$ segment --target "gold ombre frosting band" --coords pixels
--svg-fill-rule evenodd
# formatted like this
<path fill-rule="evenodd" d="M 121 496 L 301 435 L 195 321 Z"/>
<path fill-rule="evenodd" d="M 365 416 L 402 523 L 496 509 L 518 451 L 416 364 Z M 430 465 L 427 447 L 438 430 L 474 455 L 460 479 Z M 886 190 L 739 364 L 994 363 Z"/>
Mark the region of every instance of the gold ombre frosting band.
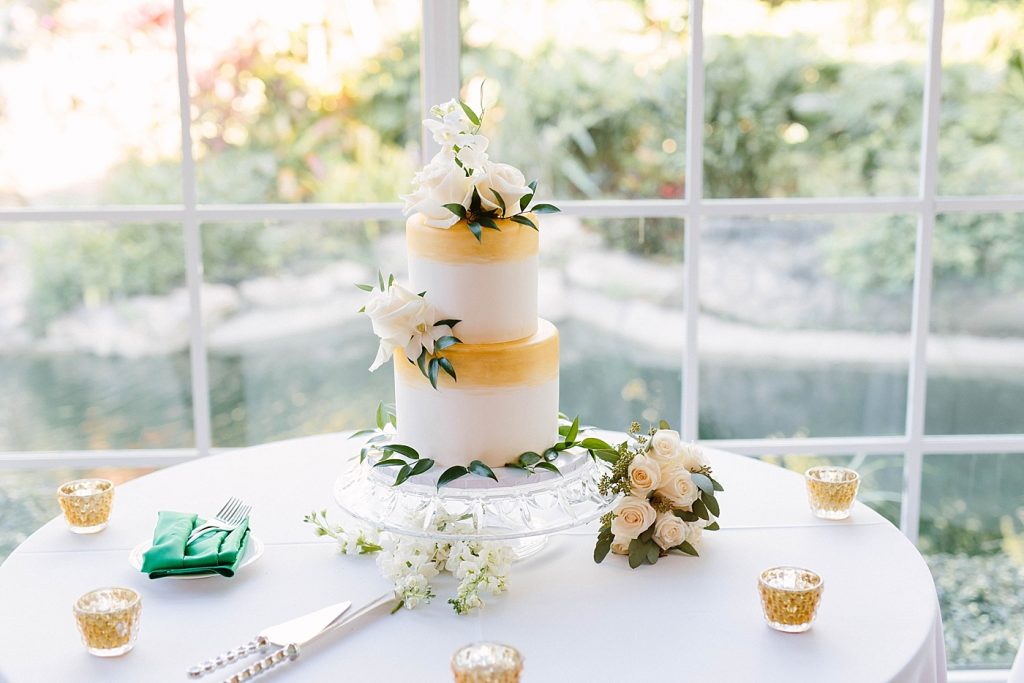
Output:
<path fill-rule="evenodd" d="M 442 352 L 451 362 L 459 379 L 455 382 L 443 371 L 439 373 L 438 388 L 442 390 L 449 388 L 467 389 L 472 388 L 494 388 L 541 384 L 557 377 L 559 369 L 559 335 L 556 327 L 548 321 L 539 318 L 537 332 L 530 337 L 515 341 L 492 344 L 456 344 Z M 408 384 L 421 383 L 429 389 L 429 382 L 420 372 L 417 366 L 408 362 L 402 354 L 396 354 L 394 360 L 396 371 L 402 380 Z"/>
<path fill-rule="evenodd" d="M 478 241 L 463 220 L 447 229 L 432 228 L 424 225 L 422 215 L 416 213 L 407 219 L 406 230 L 407 247 L 410 253 L 435 261 L 458 263 L 484 263 L 521 260 L 539 254 L 538 231 L 508 219 L 499 219 L 495 221 L 500 230 L 483 228 L 482 240 Z M 535 224 L 539 224 L 536 215 L 526 214 Z"/>

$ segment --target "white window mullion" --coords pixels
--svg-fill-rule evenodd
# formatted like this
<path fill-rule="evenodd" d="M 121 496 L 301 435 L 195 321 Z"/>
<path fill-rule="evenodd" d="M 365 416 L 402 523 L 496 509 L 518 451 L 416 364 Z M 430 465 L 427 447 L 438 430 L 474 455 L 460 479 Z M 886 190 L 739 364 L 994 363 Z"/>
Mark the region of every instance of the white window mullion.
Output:
<path fill-rule="evenodd" d="M 703 0 L 689 0 L 689 56 L 687 77 L 685 190 L 687 205 L 684 241 L 685 299 L 685 336 L 682 379 L 683 386 L 681 431 L 684 439 L 695 440 L 699 438 L 699 370 L 698 327 L 700 307 L 699 293 L 701 208 L 703 194 L 704 94 L 703 23 Z"/>
<path fill-rule="evenodd" d="M 923 108 L 923 124 L 920 161 L 920 193 L 922 208 L 919 214 L 916 249 L 911 336 L 912 348 L 908 378 L 906 433 L 909 445 L 904 457 L 904 475 L 901 511 L 901 529 L 911 541 L 917 543 L 920 520 L 927 377 L 927 344 L 930 326 L 930 310 L 932 285 L 933 239 L 936 216 L 938 130 L 941 104 L 942 36 L 944 13 L 944 0 L 932 0 L 928 42 L 928 55 Z"/>
<path fill-rule="evenodd" d="M 460 66 L 461 36 L 459 16 L 459 0 L 422 0 L 421 57 L 420 79 L 421 83 L 421 114 L 424 119 L 429 107 L 460 96 Z M 425 129 L 422 134 L 422 157 L 424 164 L 440 149 Z"/>
<path fill-rule="evenodd" d="M 191 390 L 193 410 L 193 426 L 196 447 L 200 455 L 208 455 L 212 446 L 207 356 L 202 316 L 201 288 L 203 281 L 200 221 L 196 211 L 197 204 L 196 173 L 191 136 L 191 108 L 186 45 L 184 0 L 174 0 L 180 123 L 181 127 L 181 164 L 184 211 L 183 221 L 185 269 L 189 300 Z"/>

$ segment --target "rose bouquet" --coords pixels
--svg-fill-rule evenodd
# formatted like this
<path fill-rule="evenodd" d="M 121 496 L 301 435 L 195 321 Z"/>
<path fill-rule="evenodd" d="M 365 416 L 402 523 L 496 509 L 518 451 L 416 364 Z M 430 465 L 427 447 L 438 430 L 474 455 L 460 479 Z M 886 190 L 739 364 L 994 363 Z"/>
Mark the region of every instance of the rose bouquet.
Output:
<path fill-rule="evenodd" d="M 599 486 L 601 493 L 622 495 L 613 511 L 603 517 L 594 554 L 595 561 L 601 563 L 609 552 L 628 556 L 630 567 L 635 568 L 645 563 L 653 564 L 673 550 L 697 557 L 704 531 L 718 530 L 719 505 L 714 494 L 724 488 L 714 479 L 706 456 L 698 446 L 681 442 L 679 434 L 664 423 L 642 435 L 639 423 L 633 422 L 630 431 L 631 440 L 620 444 L 616 450 L 602 457 L 612 464 L 611 471 L 602 477 Z"/>

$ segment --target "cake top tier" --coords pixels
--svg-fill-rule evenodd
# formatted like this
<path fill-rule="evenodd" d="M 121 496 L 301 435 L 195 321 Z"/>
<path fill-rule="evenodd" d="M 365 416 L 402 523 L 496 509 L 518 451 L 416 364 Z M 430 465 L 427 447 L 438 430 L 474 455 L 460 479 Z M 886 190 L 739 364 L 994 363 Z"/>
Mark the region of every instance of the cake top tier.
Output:
<path fill-rule="evenodd" d="M 486 233 L 480 241 L 476 240 L 470 231 L 459 226 L 444 231 L 426 226 L 426 217 L 421 214 L 416 214 L 408 218 L 406 225 L 406 237 L 409 254 L 435 261 L 450 263 L 491 263 L 509 261 L 519 261 L 538 254 L 539 248 L 538 231 L 509 219 L 495 219 L 496 229 L 486 229 Z M 537 223 L 536 217 L 531 214 L 525 214 L 532 219 Z"/>

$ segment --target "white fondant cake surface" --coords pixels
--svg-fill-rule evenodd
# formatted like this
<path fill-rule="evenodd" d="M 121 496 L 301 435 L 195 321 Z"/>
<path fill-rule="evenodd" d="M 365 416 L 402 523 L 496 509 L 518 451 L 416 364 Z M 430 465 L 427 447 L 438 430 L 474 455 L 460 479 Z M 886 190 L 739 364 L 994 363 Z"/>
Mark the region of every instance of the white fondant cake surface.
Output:
<path fill-rule="evenodd" d="M 534 255 L 520 260 L 483 263 L 459 263 L 435 261 L 410 252 L 409 257 L 409 275 L 413 290 L 417 292 L 426 291 L 426 297 L 439 312 L 442 319 L 455 319 L 463 321 L 454 329 L 454 334 L 466 344 L 490 344 L 516 340 L 531 336 L 537 329 L 538 273 L 538 257 Z"/>
<path fill-rule="evenodd" d="M 431 458 L 443 469 L 453 465 L 467 465 L 477 458 L 492 467 L 500 467 L 527 451 L 540 452 L 554 444 L 558 437 L 558 404 L 559 384 L 557 376 L 540 384 L 528 385 L 461 389 L 457 387 L 444 387 L 440 392 L 424 382 L 409 383 L 396 372 L 396 402 L 399 407 L 399 424 L 397 442 L 414 447 L 422 457 Z"/>

